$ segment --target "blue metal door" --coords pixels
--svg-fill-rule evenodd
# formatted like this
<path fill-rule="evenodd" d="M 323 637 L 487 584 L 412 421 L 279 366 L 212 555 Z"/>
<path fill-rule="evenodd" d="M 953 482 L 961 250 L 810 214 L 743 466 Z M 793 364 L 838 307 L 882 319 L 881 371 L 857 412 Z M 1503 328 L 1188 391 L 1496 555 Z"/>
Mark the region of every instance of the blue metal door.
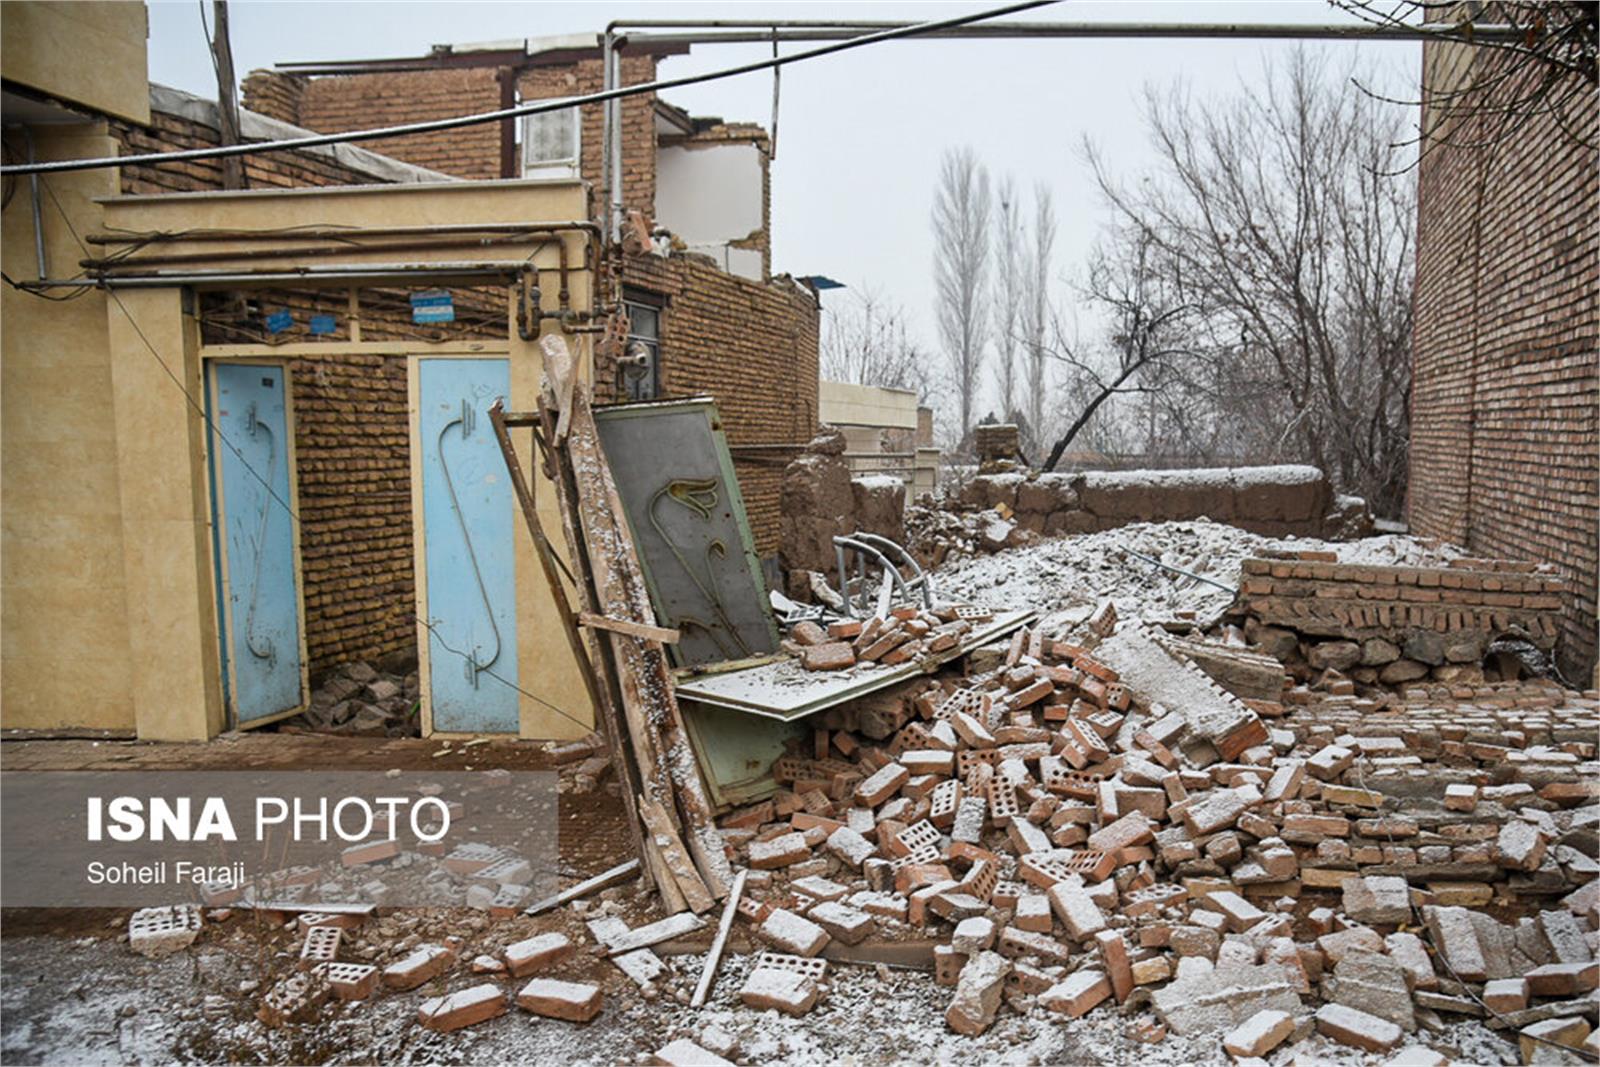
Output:
<path fill-rule="evenodd" d="M 236 723 L 242 726 L 297 709 L 304 704 L 298 567 L 291 484 L 286 372 L 278 365 L 212 362 L 213 516 L 223 572 L 219 598 L 224 627 L 222 656 L 229 703 Z"/>
<path fill-rule="evenodd" d="M 487 411 L 497 398 L 509 396 L 509 361 L 491 359 L 421 359 L 418 366 L 419 434 L 424 528 L 431 726 L 437 732 L 517 732 L 518 720 L 513 494 Z"/>

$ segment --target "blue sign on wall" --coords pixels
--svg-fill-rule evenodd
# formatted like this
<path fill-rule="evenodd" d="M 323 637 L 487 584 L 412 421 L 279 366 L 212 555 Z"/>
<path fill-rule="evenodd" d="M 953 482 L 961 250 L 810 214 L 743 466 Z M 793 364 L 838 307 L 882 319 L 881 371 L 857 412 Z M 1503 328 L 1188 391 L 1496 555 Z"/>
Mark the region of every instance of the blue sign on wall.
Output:
<path fill-rule="evenodd" d="M 294 321 L 292 313 L 284 308 L 266 315 L 265 324 L 270 333 L 276 334 L 288 329 L 292 326 Z"/>
<path fill-rule="evenodd" d="M 328 314 L 318 314 L 311 316 L 309 323 L 310 333 L 314 335 L 333 335 L 336 331 L 336 321 L 335 316 Z"/>
<path fill-rule="evenodd" d="M 411 294 L 410 299 L 414 324 L 451 322 L 455 320 L 452 294 L 444 290 L 430 290 Z"/>

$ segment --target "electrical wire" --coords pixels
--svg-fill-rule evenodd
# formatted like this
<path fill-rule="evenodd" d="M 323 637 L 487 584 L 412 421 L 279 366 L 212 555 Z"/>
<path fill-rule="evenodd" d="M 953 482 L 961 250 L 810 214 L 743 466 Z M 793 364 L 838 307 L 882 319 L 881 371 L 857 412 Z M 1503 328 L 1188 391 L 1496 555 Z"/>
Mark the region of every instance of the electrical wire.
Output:
<path fill-rule="evenodd" d="M 452 130 L 694 85 L 781 67 L 856 48 L 951 29 L 1053 4 L 1059 0 L 1026 0 L 955 17 L 904 26 L 834 42 L 800 52 L 768 58 L 700 74 L 660 80 L 588 94 L 522 104 L 493 111 L 393 126 L 229 146 L 120 157 L 107 157 L 0 166 L 0 175 L 47 173 L 187 161 L 315 147 Z"/>

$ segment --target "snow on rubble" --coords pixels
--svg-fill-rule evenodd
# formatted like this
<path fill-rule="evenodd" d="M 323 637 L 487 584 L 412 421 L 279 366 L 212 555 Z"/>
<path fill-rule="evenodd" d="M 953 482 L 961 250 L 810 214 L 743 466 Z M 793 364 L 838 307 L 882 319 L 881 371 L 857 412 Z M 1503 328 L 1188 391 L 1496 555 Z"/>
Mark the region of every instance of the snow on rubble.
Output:
<path fill-rule="evenodd" d="M 1291 549 L 1335 552 L 1342 563 L 1394 566 L 1440 565 L 1462 553 L 1433 539 L 1388 534 L 1344 543 L 1302 538 L 1274 539 L 1216 522 L 1182 522 L 1136 523 L 1107 531 L 1058 537 L 988 555 L 950 559 L 935 572 L 935 592 L 941 600 L 966 600 L 992 609 L 1027 605 L 1048 612 L 1066 611 L 1110 597 L 1123 617 L 1137 617 L 1153 622 L 1180 618 L 1211 622 L 1232 602 L 1244 559 Z M 1152 565 L 1134 552 L 1218 583 L 1226 589 Z"/>

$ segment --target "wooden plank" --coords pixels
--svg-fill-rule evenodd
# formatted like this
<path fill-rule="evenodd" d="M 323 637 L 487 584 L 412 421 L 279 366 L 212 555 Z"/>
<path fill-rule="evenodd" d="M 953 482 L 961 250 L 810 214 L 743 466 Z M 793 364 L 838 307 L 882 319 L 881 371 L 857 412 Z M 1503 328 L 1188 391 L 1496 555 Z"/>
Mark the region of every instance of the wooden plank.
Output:
<path fill-rule="evenodd" d="M 709 949 L 690 1007 L 698 1008 L 703 1006 L 711 990 L 725 945 L 727 941 L 748 874 L 748 869 L 740 868 L 728 895 L 715 939 Z"/>
<path fill-rule="evenodd" d="M 676 644 L 680 639 L 680 630 L 650 625 L 619 619 L 615 619 L 588 612 L 581 612 L 578 616 L 579 623 L 586 627 L 606 630 L 667 644 Z"/>
<path fill-rule="evenodd" d="M 497 400 L 488 413 L 507 466 L 510 480 L 535 546 L 538 558 L 568 641 L 609 748 L 620 765 L 625 816 L 636 851 L 648 861 L 642 824 L 634 800 L 639 784 L 639 771 L 627 758 L 620 741 L 620 726 L 610 692 L 598 683 L 593 662 L 584 648 L 582 638 L 559 573 L 553 550 L 538 517 L 536 504 L 507 428 L 501 403 Z M 655 884 L 658 865 L 650 864 L 645 873 L 648 882 Z"/>
<path fill-rule="evenodd" d="M 641 860 L 631 859 L 566 889 L 556 895 L 537 902 L 525 909 L 524 914 L 534 916 L 541 914 L 595 892 L 623 882 L 641 873 Z"/>
<path fill-rule="evenodd" d="M 695 868 L 665 810 L 659 803 L 640 797 L 639 809 L 656 847 L 659 851 L 667 868 L 675 880 L 690 910 L 699 915 L 710 909 L 715 902 Z"/>
<path fill-rule="evenodd" d="M 692 913 L 685 912 L 630 931 L 607 944 L 608 955 L 615 956 L 640 948 L 648 947 L 686 934 L 703 927 L 706 922 Z"/>
<path fill-rule="evenodd" d="M 651 879 L 657 890 L 662 902 L 663 909 L 671 916 L 687 910 L 688 906 L 686 899 L 653 836 L 646 836 L 643 841 L 642 854 L 646 867 L 651 873 Z"/>
<path fill-rule="evenodd" d="M 640 772 L 646 780 L 646 794 L 684 821 L 681 835 L 709 891 L 716 900 L 725 896 L 733 875 L 682 722 L 667 658 L 661 644 L 610 631 L 607 635 L 630 738 L 639 752 Z M 574 382 L 567 412 L 570 427 L 565 450 L 565 466 L 572 476 L 571 495 L 587 550 L 588 573 L 595 596 L 589 610 L 614 618 L 628 618 L 654 626 L 655 619 L 634 547 L 625 525 L 624 512 L 600 444 L 585 384 Z M 551 393 L 576 377 L 564 339 L 553 335 L 541 341 Z M 661 777 L 646 771 L 656 768 Z"/>

